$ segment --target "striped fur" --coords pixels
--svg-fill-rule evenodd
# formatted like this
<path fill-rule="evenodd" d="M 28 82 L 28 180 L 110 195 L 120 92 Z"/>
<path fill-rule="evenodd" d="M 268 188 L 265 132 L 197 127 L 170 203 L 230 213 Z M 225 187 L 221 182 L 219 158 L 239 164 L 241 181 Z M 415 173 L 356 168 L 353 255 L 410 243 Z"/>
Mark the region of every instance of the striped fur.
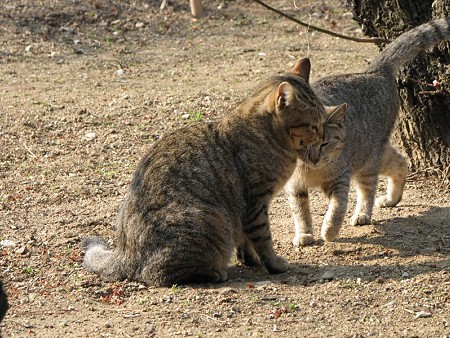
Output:
<path fill-rule="evenodd" d="M 450 38 L 449 17 L 421 25 L 401 35 L 378 55 L 365 73 L 341 75 L 323 78 L 311 86 L 327 106 L 347 101 L 349 109 L 346 114 L 344 125 L 330 128 L 325 125 L 325 140 L 302 153 L 302 159 L 286 188 L 295 224 L 294 246 L 312 244 L 314 239 L 311 215 L 309 210 L 308 189 L 317 187 L 324 191 L 330 200 L 328 210 L 324 219 L 321 231 L 322 238 L 327 241 L 334 241 L 337 237 L 346 214 L 348 193 L 351 179 L 356 182 L 358 195 L 356 208 L 350 221 L 351 225 L 363 225 L 371 223 L 371 218 L 378 176 L 380 174 L 388 177 L 387 193 L 376 200 L 376 204 L 381 207 L 395 206 L 401 199 L 406 179 L 407 165 L 406 159 L 389 144 L 390 135 L 398 115 L 399 101 L 396 79 L 399 68 L 418 54 Z"/>
<path fill-rule="evenodd" d="M 318 142 L 322 136 L 326 113 L 322 104 L 310 88 L 306 81 L 309 75 L 309 60 L 301 60 L 294 68 L 292 73 L 273 77 L 256 89 L 253 95 L 244 100 L 235 111 L 217 123 L 198 123 L 166 134 L 148 150 L 138 165 L 119 215 L 115 250 L 111 250 L 104 240 L 96 237 L 85 239 L 82 244 L 85 250 L 84 267 L 108 280 L 127 279 L 141 281 L 148 285 L 161 286 L 194 282 L 217 282 L 227 279 L 227 266 L 235 249 L 239 246 L 245 247 L 245 257 L 240 256 L 247 264 L 262 264 L 271 274 L 287 271 L 288 263 L 274 252 L 267 211 L 271 199 L 284 185 L 295 169 L 297 150 L 308 144 Z"/>

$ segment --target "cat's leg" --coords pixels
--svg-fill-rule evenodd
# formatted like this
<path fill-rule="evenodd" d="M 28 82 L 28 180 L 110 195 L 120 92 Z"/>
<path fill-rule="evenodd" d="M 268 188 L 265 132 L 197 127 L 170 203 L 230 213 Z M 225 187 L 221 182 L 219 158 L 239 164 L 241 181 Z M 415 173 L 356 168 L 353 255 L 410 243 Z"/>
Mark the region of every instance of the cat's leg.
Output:
<path fill-rule="evenodd" d="M 293 240 L 293 246 L 306 246 L 311 244 L 314 242 L 313 231 L 313 226 L 312 219 L 309 206 L 309 200 L 308 189 L 300 187 L 293 184 L 288 184 L 285 189 L 288 196 L 288 200 L 291 210 L 292 215 L 294 220 L 295 232 L 295 236 Z"/>
<path fill-rule="evenodd" d="M 276 255 L 273 249 L 272 237 L 270 229 L 268 214 L 267 209 L 267 205 L 262 205 L 261 207 L 257 206 L 252 210 L 256 210 L 247 222 L 243 222 L 243 231 L 249 241 L 250 241 L 262 264 L 271 274 L 276 273 L 281 273 L 287 271 L 289 264 L 283 257 Z"/>
<path fill-rule="evenodd" d="M 374 203 L 376 189 L 378 178 L 378 172 L 376 166 L 374 166 L 369 169 L 361 171 L 355 175 L 355 179 L 357 186 L 357 202 L 356 206 L 355 211 L 350 221 L 351 225 L 365 225 L 370 224 Z"/>
<path fill-rule="evenodd" d="M 404 156 L 401 154 L 389 144 L 388 144 L 383 154 L 380 175 L 388 177 L 388 184 L 386 194 L 376 199 L 376 205 L 379 207 L 392 207 L 398 204 L 401 199 L 406 181 L 407 169 L 407 162 Z"/>
<path fill-rule="evenodd" d="M 324 185 L 323 189 L 329 200 L 328 209 L 323 222 L 321 230 L 321 237 L 326 241 L 334 241 L 338 236 L 346 214 L 347 208 L 349 187 L 350 183 L 350 173 L 345 173 L 338 178 Z"/>
<path fill-rule="evenodd" d="M 246 234 L 242 232 L 238 247 L 237 248 L 237 257 L 239 261 L 248 266 L 256 266 L 261 265 L 261 263 L 260 259 L 253 246 L 252 242 L 248 239 Z"/>

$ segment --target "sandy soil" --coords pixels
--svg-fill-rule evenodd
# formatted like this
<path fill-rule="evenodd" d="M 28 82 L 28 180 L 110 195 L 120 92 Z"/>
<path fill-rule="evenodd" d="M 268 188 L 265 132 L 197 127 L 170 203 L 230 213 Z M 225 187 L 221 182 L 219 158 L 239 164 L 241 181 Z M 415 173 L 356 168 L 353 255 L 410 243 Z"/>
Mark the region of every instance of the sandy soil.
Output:
<path fill-rule="evenodd" d="M 272 230 L 277 251 L 290 261 L 292 268 L 285 274 L 273 275 L 232 262 L 227 282 L 216 285 L 174 286 L 170 288 L 151 288 L 132 282 L 106 283 L 83 270 L 79 243 L 84 236 L 97 235 L 113 240 L 115 217 L 135 167 L 145 149 L 169 129 L 219 118 L 235 106 L 258 82 L 275 73 L 288 70 L 298 57 L 310 56 L 313 66 L 313 79 L 330 74 L 360 71 L 377 52 L 377 47 L 349 42 L 321 34 L 310 33 L 248 1 L 205 1 L 207 18 L 191 20 L 187 1 L 176 1 L 161 13 L 157 1 L 81 0 L 2 0 L 0 15 L 0 278 L 4 281 L 12 307 L 0 327 L 4 337 L 149 337 L 153 336 L 236 337 L 244 336 L 269 337 L 442 337 L 450 335 L 450 193 L 439 181 L 412 174 L 408 181 L 403 201 L 395 209 L 375 209 L 372 225 L 359 228 L 344 224 L 340 239 L 334 243 L 322 243 L 297 250 L 292 247 L 293 224 L 284 195 L 277 196 L 271 209 Z M 270 3 L 316 25 L 349 35 L 360 36 L 359 30 L 340 0 L 307 1 L 294 7 L 293 1 L 279 0 Z M 313 195 L 312 211 L 317 233 L 326 208 L 326 200 L 318 193 Z M 354 204 L 353 191 L 347 222 Z"/>

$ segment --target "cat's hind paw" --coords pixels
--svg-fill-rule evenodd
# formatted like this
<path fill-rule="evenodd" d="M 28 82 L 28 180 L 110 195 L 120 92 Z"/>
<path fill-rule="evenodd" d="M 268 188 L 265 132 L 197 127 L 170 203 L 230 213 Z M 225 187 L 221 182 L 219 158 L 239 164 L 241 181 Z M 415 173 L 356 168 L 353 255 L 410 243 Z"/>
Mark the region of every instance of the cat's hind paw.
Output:
<path fill-rule="evenodd" d="M 322 230 L 321 236 L 323 240 L 328 242 L 332 242 L 336 240 L 339 234 L 339 231 L 335 231 L 332 229 L 324 229 L 326 230 Z"/>
<path fill-rule="evenodd" d="M 371 223 L 371 217 L 365 214 L 356 214 L 358 215 L 353 215 L 350 221 L 350 224 L 354 226 L 361 225 L 367 225 Z"/>
<path fill-rule="evenodd" d="M 401 199 L 395 200 L 393 200 L 386 195 L 377 198 L 375 203 L 377 207 L 383 208 L 386 207 L 393 207 L 397 205 L 400 200 Z"/>
<path fill-rule="evenodd" d="M 293 240 L 293 245 L 296 247 L 302 246 L 306 246 L 310 245 L 314 243 L 314 238 L 312 234 L 299 234 L 301 235 L 296 235 Z"/>
<path fill-rule="evenodd" d="M 260 266 L 261 262 L 259 256 L 255 253 L 253 253 L 249 251 L 244 247 L 239 247 L 237 250 L 237 259 L 243 264 L 247 266 Z"/>

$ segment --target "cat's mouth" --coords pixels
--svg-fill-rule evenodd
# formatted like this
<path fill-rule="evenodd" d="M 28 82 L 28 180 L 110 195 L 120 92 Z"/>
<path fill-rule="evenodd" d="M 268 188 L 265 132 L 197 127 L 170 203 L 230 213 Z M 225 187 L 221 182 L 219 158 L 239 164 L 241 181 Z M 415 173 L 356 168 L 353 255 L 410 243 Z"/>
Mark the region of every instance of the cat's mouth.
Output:
<path fill-rule="evenodd" d="M 300 149 L 296 149 L 297 155 L 299 159 L 303 164 L 305 166 L 310 169 L 314 169 L 317 170 L 327 165 L 326 161 L 321 160 L 318 156 L 311 153 L 313 151 L 311 147 L 305 146 L 304 147 Z"/>

